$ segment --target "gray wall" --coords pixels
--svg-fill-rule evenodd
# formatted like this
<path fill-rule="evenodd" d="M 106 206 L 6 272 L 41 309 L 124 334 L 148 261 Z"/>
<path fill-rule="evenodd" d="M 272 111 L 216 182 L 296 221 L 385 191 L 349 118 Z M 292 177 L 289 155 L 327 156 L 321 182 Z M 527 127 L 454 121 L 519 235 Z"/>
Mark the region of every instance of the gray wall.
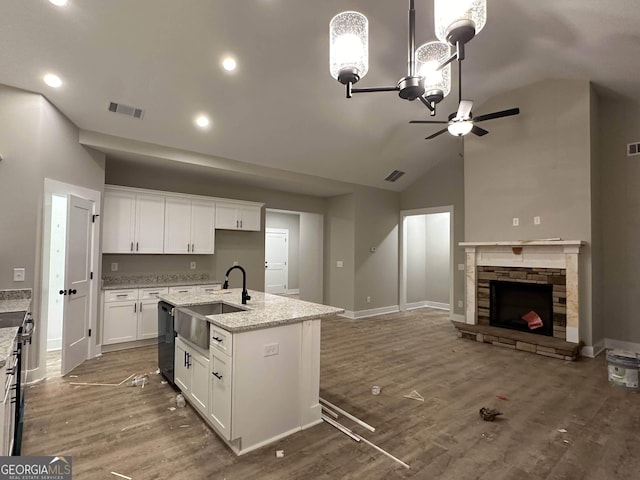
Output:
<path fill-rule="evenodd" d="M 110 184 L 158 190 L 261 202 L 265 203 L 265 208 L 324 213 L 326 200 L 320 198 L 251 187 L 245 185 L 223 182 L 201 172 L 186 171 L 177 166 L 163 164 L 151 169 L 134 163 L 110 158 L 107 160 L 106 183 Z M 263 208 L 262 228 L 261 232 L 241 232 L 221 230 L 216 230 L 215 254 L 208 256 L 195 256 L 198 263 L 198 269 L 203 265 L 213 279 L 223 280 L 226 270 L 237 260 L 247 271 L 247 288 L 264 291 L 264 229 L 265 221 Z M 127 271 L 140 272 L 151 267 L 151 262 L 142 255 L 120 255 L 121 261 Z M 183 260 L 167 255 L 154 256 L 153 267 L 158 271 L 171 271 L 178 266 L 176 262 L 183 262 L 188 266 L 188 256 Z M 241 276 L 234 273 L 230 279 L 230 287 L 241 287 Z"/>
<path fill-rule="evenodd" d="M 600 171 L 602 191 L 601 201 L 602 219 L 602 238 L 604 250 L 603 275 L 602 287 L 604 291 L 603 309 L 606 313 L 605 332 L 607 338 L 629 342 L 640 343 L 640 322 L 637 315 L 640 310 L 640 221 L 640 156 L 626 157 L 626 147 L 627 143 L 640 143 L 640 105 L 625 99 L 600 101 L 600 152 L 602 163 Z"/>
<path fill-rule="evenodd" d="M 34 317 L 38 322 L 41 271 L 44 179 L 48 178 L 99 191 L 103 191 L 104 175 L 104 156 L 78 145 L 78 129 L 42 96 L 0 85 L 0 153 L 4 159 L 0 164 L 0 201 L 3 206 L 0 212 L 0 289 L 23 288 L 33 288 L 35 301 L 32 305 Z M 25 282 L 12 282 L 12 271 L 13 267 L 23 267 L 27 270 Z M 29 362 L 30 369 L 38 367 L 39 348 L 31 348 Z M 33 345 L 40 345 L 39 334 L 41 330 L 36 329 Z"/>
<path fill-rule="evenodd" d="M 425 270 L 426 280 L 425 300 L 427 301 L 445 304 L 449 304 L 450 268 L 450 225 L 448 213 L 425 214 L 425 241 L 424 245 L 425 253 Z"/>
<path fill-rule="evenodd" d="M 478 108 L 477 113 L 488 112 L 518 106 L 522 115 L 493 121 L 485 125 L 491 133 L 481 138 L 470 136 L 465 140 L 465 235 L 467 241 L 509 241 L 559 237 L 566 240 L 582 240 L 588 243 L 581 250 L 581 279 L 584 283 L 584 290 L 581 295 L 580 338 L 588 345 L 593 345 L 591 312 L 592 292 L 591 266 L 592 252 L 592 203 L 591 107 L 591 91 L 589 81 L 548 80 L 498 96 Z M 512 217 L 520 218 L 520 227 L 512 226 Z M 541 216 L 541 225 L 534 225 L 533 216 Z"/>
<path fill-rule="evenodd" d="M 299 274 L 300 264 L 299 260 L 300 252 L 300 214 L 288 214 L 277 212 L 273 212 L 267 211 L 265 218 L 265 227 L 270 228 L 286 229 L 289 233 L 288 240 L 288 277 L 287 290 L 299 289 Z"/>
<path fill-rule="evenodd" d="M 400 194 L 400 202 L 401 210 L 408 210 L 438 207 L 453 205 L 452 219 L 454 232 L 454 283 L 454 297 L 452 301 L 452 312 L 457 315 L 464 315 L 464 306 L 459 306 L 459 302 L 463 302 L 465 297 L 465 273 L 457 269 L 457 264 L 465 264 L 465 255 L 464 248 L 460 247 L 459 243 L 465 240 L 464 160 L 459 152 L 453 152 L 449 158 L 444 158 L 430 169 L 425 175 Z"/>
<path fill-rule="evenodd" d="M 316 303 L 324 303 L 323 277 L 324 265 L 324 215 L 313 213 L 300 213 L 300 299 Z"/>
<path fill-rule="evenodd" d="M 349 194 L 329 198 L 327 208 L 324 233 L 325 239 L 325 267 L 324 282 L 325 304 L 343 308 L 350 311 L 354 311 L 355 257 L 355 203 L 354 194 Z M 337 261 L 343 261 L 343 267 L 337 267 Z"/>
<path fill-rule="evenodd" d="M 424 215 L 414 215 L 406 218 L 405 231 L 407 256 L 406 273 L 407 303 L 425 302 L 426 298 L 427 282 L 426 259 L 425 236 L 426 223 Z"/>

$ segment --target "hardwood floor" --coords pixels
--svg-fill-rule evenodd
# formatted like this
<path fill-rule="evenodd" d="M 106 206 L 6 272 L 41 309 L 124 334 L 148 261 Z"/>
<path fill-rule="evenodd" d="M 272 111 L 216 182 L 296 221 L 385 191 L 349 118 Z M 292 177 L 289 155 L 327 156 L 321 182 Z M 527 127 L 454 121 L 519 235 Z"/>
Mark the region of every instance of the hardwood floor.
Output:
<path fill-rule="evenodd" d="M 640 425 L 640 395 L 608 386 L 605 358 L 569 362 L 459 339 L 443 311 L 425 309 L 359 320 L 337 319 L 322 322 L 321 396 L 377 428 L 374 434 L 340 416 L 339 421 L 411 466 L 409 471 L 364 443 L 358 443 L 324 423 L 246 455 L 236 458 L 190 407 L 169 411 L 175 404 L 175 391 L 154 373 L 145 387 L 73 386 L 69 382 L 118 383 L 133 373 L 155 372 L 157 367 L 155 346 L 111 353 L 87 362 L 72 372 L 77 378 L 55 378 L 28 388 L 23 455 L 72 455 L 74 479 L 118 479 L 111 471 L 137 479 L 399 479 L 404 478 L 465 480 L 469 479 L 566 480 L 637 479 L 640 471 L 639 437 Z M 500 409 L 505 414 L 493 423 L 483 421 L 477 412 L 483 406 Z M 403 398 L 414 389 L 424 397 L 424 402 Z M 380 396 L 371 395 L 371 385 L 381 386 Z M 274 457 L 277 449 L 284 449 L 284 458 Z"/>

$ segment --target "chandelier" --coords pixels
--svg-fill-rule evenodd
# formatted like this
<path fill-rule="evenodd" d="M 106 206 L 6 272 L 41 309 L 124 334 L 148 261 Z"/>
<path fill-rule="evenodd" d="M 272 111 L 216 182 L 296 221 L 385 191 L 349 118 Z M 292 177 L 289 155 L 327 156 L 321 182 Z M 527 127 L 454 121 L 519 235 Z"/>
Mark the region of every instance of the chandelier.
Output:
<path fill-rule="evenodd" d="M 411 101 L 418 99 L 435 115 L 436 105 L 451 91 L 451 63 L 456 59 L 459 65 L 465 57 L 465 46 L 486 24 L 486 0 L 434 0 L 435 35 L 440 41 L 429 42 L 415 49 L 415 17 L 414 0 L 410 0 L 408 20 L 408 61 L 407 74 L 400 79 L 395 86 L 366 88 L 353 88 L 355 84 L 365 76 L 368 70 L 368 20 L 363 14 L 352 11 L 341 12 L 330 21 L 330 72 L 333 77 L 346 87 L 346 97 L 351 98 L 353 93 L 397 91 L 400 97 Z"/>

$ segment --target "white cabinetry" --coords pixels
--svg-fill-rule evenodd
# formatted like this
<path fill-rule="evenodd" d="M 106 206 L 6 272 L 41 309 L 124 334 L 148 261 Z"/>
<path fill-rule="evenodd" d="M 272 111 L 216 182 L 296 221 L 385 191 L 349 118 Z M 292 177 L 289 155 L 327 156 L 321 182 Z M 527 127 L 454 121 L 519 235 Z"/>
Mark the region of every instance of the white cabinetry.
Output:
<path fill-rule="evenodd" d="M 215 203 L 210 201 L 179 197 L 167 197 L 165 209 L 164 253 L 175 254 L 193 253 L 198 254 L 213 254 L 215 233 L 214 225 L 215 219 Z"/>
<path fill-rule="evenodd" d="M 196 292 L 194 293 L 200 294 L 204 294 L 211 293 L 215 291 L 218 291 L 222 289 L 222 284 L 213 284 L 209 285 L 202 285 L 196 286 Z"/>
<path fill-rule="evenodd" d="M 210 350 L 211 379 L 209 379 L 210 385 L 208 419 L 215 427 L 223 438 L 227 440 L 231 440 L 231 418 L 232 396 L 232 360 L 230 356 L 218 351 L 213 346 Z"/>
<path fill-rule="evenodd" d="M 17 359 L 15 355 L 11 355 L 7 359 L 5 366 L 0 368 L 0 378 L 5 382 L 1 384 L 5 387 L 0 391 L 0 456 L 8 456 L 12 455 L 15 424 L 15 411 L 16 407 L 15 400 L 15 392 Z"/>
<path fill-rule="evenodd" d="M 202 350 L 190 344 L 179 336 L 175 340 L 175 375 L 174 380 L 176 385 L 197 409 L 206 415 L 208 410 L 209 398 L 209 359 Z"/>
<path fill-rule="evenodd" d="M 103 245 L 103 253 L 163 253 L 164 218 L 165 198 L 161 195 L 136 193 L 118 190 L 105 189 L 104 204 Z"/>
<path fill-rule="evenodd" d="M 172 294 L 174 293 L 191 294 L 195 294 L 197 289 L 197 286 L 173 286 L 168 288 L 168 293 Z"/>
<path fill-rule="evenodd" d="M 159 300 L 157 296 L 169 293 L 167 286 L 157 288 L 131 289 L 107 291 L 104 296 L 103 315 L 103 325 L 102 344 L 106 345 L 155 338 L 158 334 L 157 328 L 158 322 L 157 304 Z"/>
<path fill-rule="evenodd" d="M 238 230 L 251 231 L 259 231 L 261 223 L 261 207 L 257 205 L 252 205 L 240 203 L 226 202 L 216 202 L 216 229 Z"/>

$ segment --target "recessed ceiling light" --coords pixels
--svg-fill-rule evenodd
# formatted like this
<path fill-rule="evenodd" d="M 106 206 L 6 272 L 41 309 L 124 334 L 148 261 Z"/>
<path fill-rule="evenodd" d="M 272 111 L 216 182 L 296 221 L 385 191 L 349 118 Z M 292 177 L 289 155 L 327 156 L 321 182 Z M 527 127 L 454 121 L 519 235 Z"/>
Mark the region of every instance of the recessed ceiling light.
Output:
<path fill-rule="evenodd" d="M 210 124 L 210 120 L 207 116 L 203 115 L 199 115 L 195 120 L 196 125 L 201 128 L 205 128 L 209 126 Z"/>
<path fill-rule="evenodd" d="M 232 71 L 236 69 L 237 65 L 237 63 L 235 59 L 231 57 L 227 57 L 223 60 L 222 64 L 223 68 L 227 71 Z"/>
<path fill-rule="evenodd" d="M 43 81 L 49 86 L 53 88 L 59 88 L 62 84 L 62 80 L 57 75 L 53 74 L 47 74 L 43 77 Z"/>
<path fill-rule="evenodd" d="M 68 2 L 68 0 L 49 0 L 50 3 L 57 6 L 65 6 Z"/>

